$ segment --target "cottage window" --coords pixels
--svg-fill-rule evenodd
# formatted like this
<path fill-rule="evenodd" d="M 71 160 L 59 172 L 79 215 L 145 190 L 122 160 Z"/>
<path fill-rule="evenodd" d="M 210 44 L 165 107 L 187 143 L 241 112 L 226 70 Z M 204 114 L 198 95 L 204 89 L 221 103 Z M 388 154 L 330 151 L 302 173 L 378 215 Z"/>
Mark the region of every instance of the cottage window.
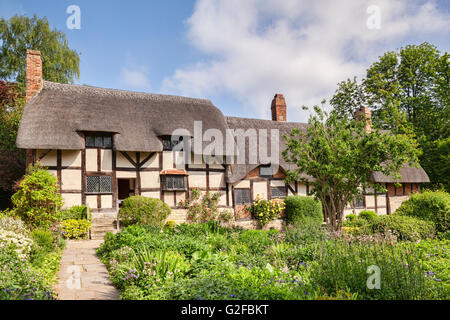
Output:
<path fill-rule="evenodd" d="M 112 136 L 108 134 L 86 134 L 86 147 L 93 148 L 112 148 Z"/>
<path fill-rule="evenodd" d="M 172 151 L 178 144 L 182 143 L 183 139 L 183 137 L 167 136 L 163 136 L 162 138 L 163 150 L 166 151 Z M 181 149 L 180 150 L 181 152 Z"/>
<path fill-rule="evenodd" d="M 251 204 L 251 193 L 250 189 L 235 189 L 234 192 L 234 199 L 235 205 Z"/>
<path fill-rule="evenodd" d="M 365 196 L 360 195 L 356 197 L 354 201 L 354 207 L 357 208 L 365 208 L 364 197 Z"/>
<path fill-rule="evenodd" d="M 110 176 L 87 176 L 86 179 L 86 192 L 89 193 L 111 193 L 112 191 L 112 180 Z"/>
<path fill-rule="evenodd" d="M 271 187 L 271 197 L 272 199 L 279 198 L 285 198 L 287 195 L 286 191 L 286 187 Z"/>
<path fill-rule="evenodd" d="M 177 190 L 185 190 L 185 176 L 183 175 L 163 175 L 162 177 L 163 189 L 166 190 L 170 191 Z"/>

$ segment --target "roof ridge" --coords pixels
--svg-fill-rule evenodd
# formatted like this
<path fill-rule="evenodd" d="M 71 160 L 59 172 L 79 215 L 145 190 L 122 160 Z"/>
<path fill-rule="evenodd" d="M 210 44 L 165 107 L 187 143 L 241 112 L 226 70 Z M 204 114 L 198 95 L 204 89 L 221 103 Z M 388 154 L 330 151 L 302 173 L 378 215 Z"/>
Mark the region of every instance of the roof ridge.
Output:
<path fill-rule="evenodd" d="M 164 94 L 159 94 L 143 92 L 132 91 L 119 89 L 109 88 L 104 88 L 95 86 L 74 84 L 65 84 L 43 80 L 43 89 L 47 89 L 54 90 L 70 92 L 82 92 L 85 94 L 99 95 L 110 96 L 115 96 L 125 98 L 133 98 L 153 100 L 175 101 L 182 102 L 188 102 L 205 104 L 214 106 L 212 102 L 208 99 L 196 98 L 172 95 Z"/>
<path fill-rule="evenodd" d="M 275 121 L 268 119 L 249 118 L 232 116 L 225 116 L 225 119 L 229 119 L 246 120 L 250 120 L 263 121 L 275 124 L 283 125 L 284 124 L 294 124 L 292 125 L 302 124 L 306 125 L 309 123 L 305 122 L 286 121 Z"/>

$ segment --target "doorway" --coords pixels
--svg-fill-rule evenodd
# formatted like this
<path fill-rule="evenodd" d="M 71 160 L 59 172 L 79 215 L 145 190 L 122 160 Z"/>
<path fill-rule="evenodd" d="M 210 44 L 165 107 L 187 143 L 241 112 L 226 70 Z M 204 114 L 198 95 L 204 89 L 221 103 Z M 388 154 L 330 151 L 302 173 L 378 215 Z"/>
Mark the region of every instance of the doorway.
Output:
<path fill-rule="evenodd" d="M 131 196 L 135 196 L 135 179 L 133 178 L 127 178 L 125 179 L 118 179 L 117 178 L 119 207 L 121 206 L 123 200 Z"/>

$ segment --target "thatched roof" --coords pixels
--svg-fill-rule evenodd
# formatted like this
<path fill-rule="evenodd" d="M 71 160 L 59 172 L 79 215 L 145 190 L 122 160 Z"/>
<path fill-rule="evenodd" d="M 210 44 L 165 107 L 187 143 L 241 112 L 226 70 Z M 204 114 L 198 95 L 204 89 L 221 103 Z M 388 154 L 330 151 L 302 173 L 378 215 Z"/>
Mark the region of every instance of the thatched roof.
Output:
<path fill-rule="evenodd" d="M 267 129 L 267 136 L 268 156 L 271 156 L 271 140 L 270 129 L 279 129 L 279 145 L 278 164 L 285 170 L 295 170 L 295 165 L 285 162 L 282 157 L 281 153 L 286 147 L 285 139 L 283 137 L 284 134 L 289 135 L 292 129 L 298 128 L 302 131 L 306 130 L 308 124 L 295 122 L 282 122 L 267 120 L 232 117 L 225 117 L 229 128 L 234 130 L 241 129 L 245 131 L 249 129 L 254 129 L 258 131 L 260 129 Z M 258 154 L 258 144 L 252 144 L 247 137 L 246 139 L 245 148 L 245 154 L 246 164 L 233 164 L 230 171 L 231 171 L 228 175 L 228 181 L 231 183 L 237 182 L 243 178 L 252 170 L 261 165 L 268 164 L 258 158 L 258 164 L 249 164 L 249 154 Z M 308 179 L 309 177 L 305 175 L 304 178 Z"/>
<path fill-rule="evenodd" d="M 372 172 L 372 181 L 379 183 L 392 183 L 396 182 L 403 183 L 423 183 L 430 182 L 429 178 L 424 169 L 421 167 L 416 168 L 410 165 L 406 164 L 400 171 L 401 179 L 394 181 L 392 176 L 387 176 L 379 172 Z"/>
<path fill-rule="evenodd" d="M 77 85 L 62 84 L 45 81 L 43 87 L 26 105 L 21 122 L 17 139 L 17 147 L 27 149 L 49 149 L 78 150 L 84 148 L 84 144 L 79 132 L 90 131 L 117 133 L 114 137 L 114 146 L 116 150 L 149 152 L 162 151 L 163 147 L 160 136 L 172 134 L 175 129 L 184 128 L 194 135 L 194 121 L 202 121 L 203 132 L 210 128 L 220 129 L 225 134 L 226 124 L 223 114 L 208 100 L 166 95 L 142 93 Z"/>
<path fill-rule="evenodd" d="M 219 129 L 226 138 L 225 129 L 247 129 L 267 129 L 268 133 L 267 139 L 268 155 L 271 155 L 270 129 L 279 129 L 279 164 L 283 170 L 295 170 L 295 165 L 283 161 L 281 153 L 286 147 L 285 141 L 282 136 L 288 135 L 294 127 L 304 132 L 309 124 L 294 122 L 280 122 L 268 120 L 228 117 L 224 117 L 221 111 L 208 100 L 165 95 L 142 93 L 86 86 L 62 84 L 45 81 L 43 87 L 25 106 L 17 137 L 17 147 L 25 149 L 46 149 L 79 150 L 84 149 L 84 143 L 80 133 L 87 131 L 114 133 L 114 148 L 119 151 L 131 151 L 152 152 L 164 150 L 160 136 L 170 136 L 175 129 L 184 128 L 194 135 L 194 121 L 202 121 L 202 134 L 209 129 Z M 227 168 L 227 181 L 233 183 L 242 179 L 252 170 L 261 165 L 270 164 L 260 160 L 255 164 L 249 164 L 249 154 L 258 153 L 258 144 L 251 144 L 246 138 L 246 164 L 233 164 Z M 419 183 L 430 181 L 422 167 L 416 168 L 406 165 L 401 171 L 402 178 L 399 182 Z M 387 177 L 378 172 L 373 172 L 373 181 L 383 183 L 393 183 L 392 177 Z M 305 179 L 312 180 L 312 178 L 304 175 Z M 211 142 L 203 142 L 204 147 Z M 223 152 L 227 150 L 224 144 Z"/>
<path fill-rule="evenodd" d="M 242 118 L 234 117 L 226 117 L 227 124 L 230 129 L 243 129 L 244 131 L 250 129 L 268 129 L 268 135 L 267 143 L 270 155 L 270 129 L 278 129 L 280 138 L 279 153 L 279 165 L 285 170 L 295 170 L 296 166 L 293 164 L 285 162 L 281 153 L 287 147 L 283 135 L 289 135 L 293 128 L 297 128 L 304 132 L 307 130 L 308 124 L 295 122 L 280 122 L 268 120 Z M 246 139 L 246 164 L 235 164 L 231 166 L 228 176 L 228 182 L 233 183 L 238 181 L 245 177 L 249 172 L 257 167 L 269 163 L 260 162 L 257 164 L 248 164 L 249 153 L 258 152 L 258 145 L 250 145 L 248 139 Z M 429 182 L 429 178 L 422 167 L 416 168 L 407 164 L 399 171 L 402 177 L 398 182 L 402 183 L 418 183 Z M 377 171 L 372 174 L 373 181 L 379 183 L 393 183 L 392 177 L 388 177 Z M 301 177 L 312 182 L 313 178 L 305 174 Z"/>

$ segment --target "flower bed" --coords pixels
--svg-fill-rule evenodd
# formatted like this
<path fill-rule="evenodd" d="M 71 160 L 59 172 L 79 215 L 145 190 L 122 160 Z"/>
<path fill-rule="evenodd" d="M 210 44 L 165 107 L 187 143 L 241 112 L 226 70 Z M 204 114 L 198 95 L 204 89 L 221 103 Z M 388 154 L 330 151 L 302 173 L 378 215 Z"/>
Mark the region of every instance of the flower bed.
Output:
<path fill-rule="evenodd" d="M 277 230 L 245 230 L 238 228 L 224 228 L 216 221 L 206 223 L 172 226 L 162 230 L 153 227 L 131 226 L 116 235 L 108 234 L 106 240 L 97 253 L 108 267 L 112 281 L 120 289 L 122 299 L 237 299 L 241 300 L 256 299 L 443 299 L 449 299 L 449 258 L 446 251 L 450 246 L 449 242 L 423 241 L 419 243 L 409 242 L 391 242 L 379 237 L 360 239 L 348 239 L 331 235 L 323 227 L 315 225 L 289 227 L 284 234 Z M 382 290 L 370 290 L 366 285 L 368 267 L 375 264 L 383 271 L 381 275 Z"/>

